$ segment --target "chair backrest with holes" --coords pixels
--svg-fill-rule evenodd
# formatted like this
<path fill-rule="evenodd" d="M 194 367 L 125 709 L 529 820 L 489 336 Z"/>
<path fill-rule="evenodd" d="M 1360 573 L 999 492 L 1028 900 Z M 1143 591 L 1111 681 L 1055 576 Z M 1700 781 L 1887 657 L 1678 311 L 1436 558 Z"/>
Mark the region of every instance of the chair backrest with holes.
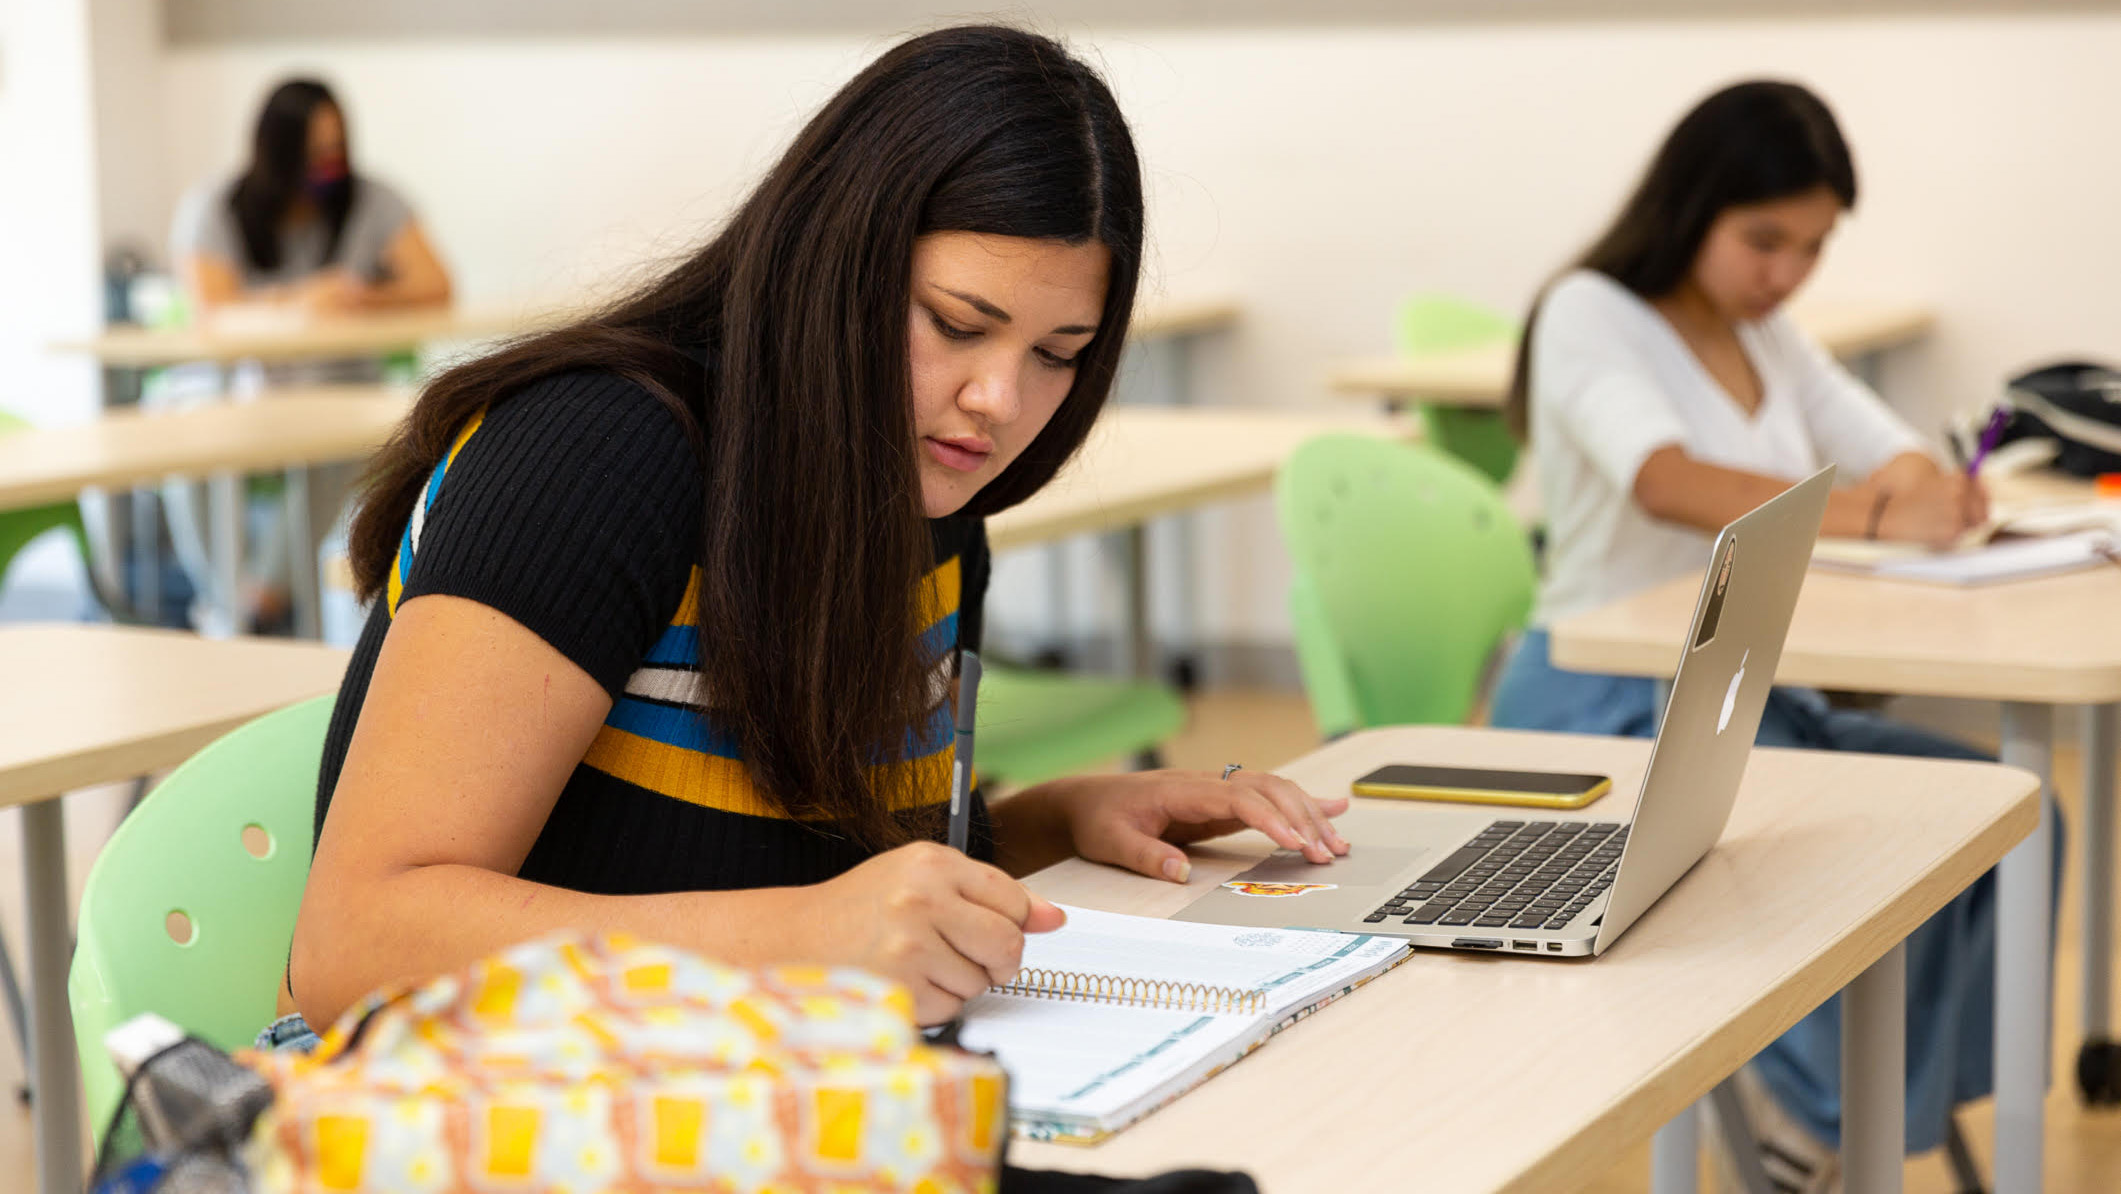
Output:
<path fill-rule="evenodd" d="M 1426 292 L 1407 297 L 1395 311 L 1394 330 L 1399 352 L 1417 357 L 1456 352 L 1515 339 L 1519 333 L 1518 323 L 1509 316 L 1463 298 Z M 1519 458 L 1519 446 L 1496 411 L 1424 403 L 1419 411 L 1428 442 L 1475 467 L 1498 484 L 1508 480 Z"/>
<path fill-rule="evenodd" d="M 87 1106 L 99 1137 L 123 1090 L 101 1041 L 109 1029 L 138 1014 L 151 1011 L 222 1048 L 247 1046 L 272 1017 L 311 856 L 315 793 L 325 733 L 335 698 L 321 697 L 260 717 L 207 746 L 157 785 L 116 830 L 87 877 L 69 986 Z"/>
<path fill-rule="evenodd" d="M 1530 544 L 1495 485 L 1471 467 L 1430 447 L 1351 435 L 1330 435 L 1307 441 L 1290 456 L 1276 480 L 1277 515 L 1295 568 L 1290 600 L 1299 661 L 1320 729 L 1327 735 L 1375 725 L 1462 723 L 1473 708 L 1484 669 L 1495 648 L 1526 622 L 1537 581 Z"/>

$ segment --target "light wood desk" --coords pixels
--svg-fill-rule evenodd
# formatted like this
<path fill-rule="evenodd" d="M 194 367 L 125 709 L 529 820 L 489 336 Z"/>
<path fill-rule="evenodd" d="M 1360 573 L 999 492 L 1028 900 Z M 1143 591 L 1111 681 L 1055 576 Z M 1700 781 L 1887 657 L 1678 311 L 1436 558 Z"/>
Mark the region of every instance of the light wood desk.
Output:
<path fill-rule="evenodd" d="M 1897 952 L 1897 943 L 2002 856 L 2038 819 L 2034 776 L 1993 765 L 1765 750 L 1755 753 L 1722 842 L 1603 957 L 1574 963 L 1421 952 L 1392 972 L 1283 1033 L 1234 1067 L 1095 1148 L 1013 1144 L 1012 1160 L 1030 1166 L 1134 1175 L 1186 1165 L 1248 1169 L 1267 1191 L 1573 1191 L 1703 1095 L 1805 1014 Z M 1345 792 L 1353 778 L 1384 762 L 1590 770 L 1612 775 L 1617 793 L 1577 813 L 1537 814 L 1605 821 L 1626 818 L 1650 751 L 1643 741 L 1420 726 L 1356 733 L 1278 770 L 1318 794 Z M 1038 873 L 1028 883 L 1050 899 L 1110 910 L 1166 916 L 1269 849 L 1264 839 L 1249 833 L 1196 848 L 1192 881 L 1185 889 L 1077 860 Z M 1362 801 L 1342 822 L 1360 852 L 1365 823 L 1426 814 L 1419 805 Z M 1850 1106 L 1849 1140 L 1868 1140 L 1870 1107 Z M 1901 1144 L 1896 1128 L 1883 1148 L 1897 1178 Z M 1855 1057 L 1887 1041 L 1851 1039 Z"/>
<path fill-rule="evenodd" d="M 1154 518 L 1217 501 L 1266 491 L 1283 461 L 1302 441 L 1334 431 L 1408 439 L 1418 434 L 1410 421 L 1359 415 L 1345 416 L 1251 408 L 1156 408 L 1127 406 L 1108 408 L 1076 459 L 1044 490 L 1021 505 L 988 520 L 989 541 L 995 550 L 1006 550 L 1080 534 L 1127 529 Z"/>
<path fill-rule="evenodd" d="M 380 445 L 411 399 L 370 387 L 348 386 L 272 391 L 255 407 L 186 410 L 147 426 L 137 420 L 157 417 L 129 410 L 111 413 L 99 424 L 33 433 L 0 441 L 0 509 L 72 497 L 83 488 L 151 483 L 170 476 L 289 469 L 291 484 L 299 485 L 298 467 L 363 457 Z M 485 339 L 529 333 L 558 325 L 586 309 L 551 306 L 472 306 L 319 318 L 251 319 L 187 329 L 114 328 L 93 340 L 61 343 L 54 350 L 89 353 L 112 367 L 143 368 L 192 361 L 291 360 L 373 355 L 442 340 Z M 1234 326 L 1242 308 L 1228 296 L 1197 295 L 1143 300 L 1130 326 L 1134 342 L 1171 354 L 1173 384 L 1184 390 L 1184 372 L 1176 367 L 1190 339 Z M 296 608 L 304 633 L 314 633 L 315 599 L 297 580 Z M 215 601 L 232 607 L 233 575 L 216 566 Z"/>
<path fill-rule="evenodd" d="M 560 306 L 521 306 L 494 304 L 424 308 L 400 311 L 310 317 L 297 312 L 243 313 L 241 317 L 184 328 L 162 329 L 116 326 L 89 340 L 55 343 L 53 351 L 93 355 L 106 367 L 144 369 L 189 362 L 282 361 L 377 356 L 439 341 L 492 339 L 555 327 L 575 313 Z"/>
<path fill-rule="evenodd" d="M 0 510 L 71 499 L 87 488 L 120 488 L 155 483 L 168 476 L 203 476 L 218 472 L 264 472 L 365 457 L 382 444 L 412 406 L 409 394 L 375 387 L 347 386 L 271 392 L 254 401 L 152 411 L 136 408 L 113 411 L 85 424 L 29 429 L 0 437 Z"/>
<path fill-rule="evenodd" d="M 1187 296 L 1138 296 L 1129 331 L 1129 341 L 1111 397 L 1112 406 L 1188 407 L 1199 403 L 1195 377 L 1196 356 L 1206 341 L 1235 327 L 1242 314 L 1241 304 L 1232 296 L 1197 293 Z M 1183 516 L 1172 519 L 1156 549 L 1165 562 L 1152 565 L 1145 545 L 1132 536 L 1119 545 L 1117 567 L 1127 585 L 1151 567 L 1167 578 L 1168 601 L 1179 610 L 1195 609 L 1197 571 L 1192 520 Z M 1064 545 L 1054 541 L 1043 550 L 1052 620 L 1058 638 L 1065 638 L 1073 589 Z M 1129 632 L 1135 623 L 1121 626 L 1127 649 L 1141 648 L 1130 662 L 1137 674 L 1148 672 L 1151 635 Z"/>
<path fill-rule="evenodd" d="M 1514 368 L 1517 346 L 1513 341 L 1455 352 L 1419 357 L 1381 357 L 1345 362 L 1330 373 L 1329 386 L 1340 394 L 1394 404 L 1421 402 L 1472 408 L 1500 408 Z M 1793 307 L 1792 316 L 1834 355 L 1845 360 L 1864 358 L 1926 336 L 1935 320 L 1929 309 L 1912 304 L 1868 304 L 1823 301 Z"/>
<path fill-rule="evenodd" d="M 315 560 L 315 545 L 309 542 L 307 466 L 366 458 L 384 442 L 411 407 L 410 395 L 378 387 L 342 386 L 270 392 L 253 401 L 154 411 L 128 407 L 81 425 L 26 430 L 0 438 L 0 510 L 74 498 L 84 489 L 147 486 L 172 476 L 209 478 L 213 484 L 210 601 L 226 631 L 236 627 L 242 522 L 236 480 L 242 473 L 283 470 L 294 561 Z M 292 567 L 292 595 L 298 631 L 314 638 L 317 623 L 318 581 L 314 567 Z"/>
<path fill-rule="evenodd" d="M 1298 445 L 1315 435 L 1343 432 L 1411 439 L 1419 433 L 1416 423 L 1402 419 L 1231 408 L 1114 406 L 1107 409 L 1080 454 L 1048 487 L 1023 504 L 988 520 L 989 544 L 998 551 L 1054 542 L 1070 536 L 1114 531 L 1124 533 L 1125 602 L 1121 617 L 1130 670 L 1146 676 L 1152 661 L 1145 524 L 1155 518 L 1189 511 L 1209 503 L 1268 491 L 1281 464 Z"/>
<path fill-rule="evenodd" d="M 2002 758 L 2044 778 L 2050 776 L 2055 706 L 2087 705 L 2087 808 L 2108 805 L 2114 785 L 2114 743 L 2121 702 L 2121 567 L 1973 589 L 1891 581 L 1814 569 L 1806 580 L 1776 677 L 1781 683 L 1860 691 L 2003 701 Z M 2052 827 L 2045 815 L 2038 831 L 2005 860 L 1998 874 L 1996 1189 L 2002 1194 L 2039 1191 L 2042 1171 L 2042 1098 L 2046 1088 Z M 1698 590 L 1699 576 L 1680 578 L 1550 628 L 1555 665 L 1585 672 L 1670 677 Z M 2097 843 L 2086 881 L 2110 886 L 2111 820 L 2102 817 L 2080 836 Z M 2087 995 L 2087 1017 L 2104 1013 L 2107 991 Z"/>
<path fill-rule="evenodd" d="M 1186 337 L 1227 330 L 1235 326 L 1241 316 L 1243 306 L 1233 297 L 1218 295 L 1187 295 L 1182 296 L 1146 298 L 1138 301 L 1130 325 L 1130 339 L 1138 342 Z"/>
<path fill-rule="evenodd" d="M 493 339 L 542 331 L 585 314 L 588 308 L 563 304 L 482 304 L 351 315 L 307 316 L 297 312 L 244 313 L 239 317 L 176 330 L 116 326 L 89 340 L 56 342 L 53 351 L 91 354 L 107 367 L 142 369 L 196 361 L 227 363 L 243 360 L 282 361 L 372 356 L 414 348 L 429 342 Z M 1132 320 L 1135 339 L 1175 338 L 1219 330 L 1235 322 L 1240 308 L 1234 299 L 1206 296 L 1144 300 Z"/>
<path fill-rule="evenodd" d="M 123 780 L 175 765 L 238 724 L 295 701 L 337 690 L 349 654 L 303 641 L 249 639 L 208 640 L 181 632 L 73 624 L 0 626 L 0 675 L 11 679 L 0 691 L 0 807 L 21 806 L 28 930 L 27 955 L 39 1194 L 74 1194 L 83 1187 L 77 1060 L 67 990 L 71 946 L 61 797 L 68 789 Z"/>

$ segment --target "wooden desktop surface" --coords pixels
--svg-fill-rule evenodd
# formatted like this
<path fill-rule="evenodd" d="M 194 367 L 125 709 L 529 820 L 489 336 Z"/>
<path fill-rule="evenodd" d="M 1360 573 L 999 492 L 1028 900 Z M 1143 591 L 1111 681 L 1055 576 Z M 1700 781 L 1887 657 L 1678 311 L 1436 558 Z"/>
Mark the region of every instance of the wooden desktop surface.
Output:
<path fill-rule="evenodd" d="M 382 444 L 410 408 L 411 395 L 378 387 L 348 386 L 272 392 L 254 401 L 155 411 L 127 407 L 80 425 L 30 429 L 0 437 L 0 511 L 72 499 L 84 488 L 150 485 L 169 475 L 197 476 L 220 471 L 255 472 L 365 457 Z"/>
<path fill-rule="evenodd" d="M 1462 407 L 1500 407 L 1515 365 L 1516 343 L 1512 341 L 1456 352 L 1419 357 L 1387 356 L 1346 362 L 1334 370 L 1328 381 L 1334 391 L 1356 397 L 1402 401 L 1417 400 Z M 1903 344 L 1926 335 L 1935 322 L 1930 309 L 1914 304 L 1819 301 L 1793 307 L 1792 316 L 1838 358 L 1858 357 Z"/>
<path fill-rule="evenodd" d="M 2102 703 L 2121 699 L 2121 567 L 2099 567 L 2051 577 L 1972 587 L 1919 583 L 1813 568 L 1806 578 L 1776 675 L 1781 683 L 1859 691 L 2048 703 Z M 1668 677 L 1673 673 L 1699 590 L 1700 575 L 1690 574 L 1550 627 L 1552 660 L 1560 667 L 1585 672 Z M 2089 495 L 2089 486 L 2062 477 L 2036 475 L 1999 482 L 1991 490 L 1999 500 L 2029 505 Z"/>
<path fill-rule="evenodd" d="M 1101 418 L 1081 453 L 1048 487 L 1023 504 L 987 520 L 989 540 L 996 551 L 1088 533 L 1115 530 L 1213 501 L 1264 492 L 1287 455 L 1308 438 L 1334 431 L 1412 439 L 1418 425 L 1402 419 L 1218 407 L 1163 408 L 1130 406 L 1110 408 Z"/>
<path fill-rule="evenodd" d="M 1140 1175 L 1181 1166 L 1247 1169 L 1266 1191 L 1574 1191 L 1658 1129 L 1902 939 L 2031 832 L 2037 816 L 2033 775 L 1997 765 L 1759 749 L 1754 754 L 1722 842 L 1600 959 L 1548 962 L 1428 951 L 1291 1028 L 1224 1073 L 1095 1148 L 1017 1143 L 1011 1159 L 1021 1166 Z M 1614 777 L 1616 793 L 1566 818 L 1616 820 L 1628 817 L 1651 746 L 1644 741 L 1437 727 L 1361 731 L 1278 769 L 1316 794 L 1346 793 L 1352 779 L 1387 762 L 1600 771 Z M 1183 888 L 1074 859 L 1033 876 L 1029 885 L 1056 901 L 1136 914 L 1169 915 L 1267 850 L 1265 839 L 1249 833 L 1196 849 L 1193 879 Z M 1356 819 L 1424 816 L 1423 805 L 1368 800 L 1345 821 L 1358 852 L 1365 838 Z"/>
<path fill-rule="evenodd" d="M 310 316 L 297 312 L 248 312 L 183 328 L 113 327 L 88 340 L 54 343 L 54 351 L 91 354 L 110 367 L 148 368 L 194 361 L 231 362 L 241 360 L 279 361 L 369 356 L 414 348 L 427 342 L 488 339 L 522 334 L 556 326 L 575 313 L 563 307 L 488 305 L 428 307 L 388 312 Z"/>
<path fill-rule="evenodd" d="M 111 367 L 147 368 L 194 361 L 280 361 L 368 356 L 414 348 L 429 342 L 492 339 L 541 331 L 584 314 L 589 308 L 562 304 L 530 305 L 483 304 L 349 315 L 308 316 L 298 312 L 243 312 L 236 316 L 176 330 L 116 326 L 90 339 L 53 344 L 54 351 L 89 354 Z M 1222 329 L 1235 323 L 1241 308 L 1235 299 L 1217 295 L 1145 299 L 1139 303 L 1131 326 L 1134 339 L 1180 336 Z"/>
<path fill-rule="evenodd" d="M 1233 297 L 1214 295 L 1189 295 L 1185 296 L 1144 298 L 1138 301 L 1130 325 L 1130 339 L 1138 341 L 1194 335 L 1226 330 L 1234 326 L 1242 314 L 1242 305 Z"/>
<path fill-rule="evenodd" d="M 89 624 L 13 624 L 0 628 L 0 672 L 9 682 L 0 688 L 0 807 L 47 799 L 77 787 L 132 778 L 175 765 L 241 723 L 296 701 L 337 691 L 350 655 L 345 651 L 299 640 L 242 638 L 210 640 L 185 632 Z"/>
<path fill-rule="evenodd" d="M 0 438 L 0 510 L 70 499 L 83 488 L 124 486 L 214 471 L 269 471 L 305 464 L 363 457 L 378 447 L 410 408 L 412 394 L 371 386 L 325 386 L 271 391 L 250 402 L 214 404 L 172 411 L 119 410 L 80 426 L 39 428 Z M 426 340 L 498 335 L 531 330 L 561 317 L 493 311 L 436 310 L 321 321 L 268 335 L 206 336 L 193 332 L 114 331 L 94 343 L 68 346 L 98 353 L 110 364 L 151 364 L 214 357 L 287 359 L 384 350 Z M 1235 301 L 1219 297 L 1144 301 L 1132 325 L 1137 340 L 1192 335 L 1231 326 L 1240 311 Z M 1210 433 L 1213 445 L 1227 446 L 1246 433 L 1223 428 Z M 1249 462 L 1257 455 L 1239 447 L 1239 455 Z"/>

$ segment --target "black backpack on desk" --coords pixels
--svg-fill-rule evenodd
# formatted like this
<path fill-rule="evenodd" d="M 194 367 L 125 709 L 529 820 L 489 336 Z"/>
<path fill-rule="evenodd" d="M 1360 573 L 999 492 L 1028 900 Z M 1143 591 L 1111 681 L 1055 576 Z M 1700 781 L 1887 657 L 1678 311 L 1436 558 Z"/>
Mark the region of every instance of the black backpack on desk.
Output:
<path fill-rule="evenodd" d="M 2108 473 L 2121 473 L 2121 372 L 2104 365 L 2066 361 L 2030 371 L 2010 379 L 2005 400 L 2013 412 L 2001 438 L 2002 442 L 2025 438 L 2048 438 L 2060 444 L 2053 467 L 2072 475 L 2089 478 Z"/>

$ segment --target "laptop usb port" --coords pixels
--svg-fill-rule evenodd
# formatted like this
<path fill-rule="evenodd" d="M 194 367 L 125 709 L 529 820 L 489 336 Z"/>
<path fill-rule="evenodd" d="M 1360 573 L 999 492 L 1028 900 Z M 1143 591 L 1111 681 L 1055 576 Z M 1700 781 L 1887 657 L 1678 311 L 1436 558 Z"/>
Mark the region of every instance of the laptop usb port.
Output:
<path fill-rule="evenodd" d="M 1539 948 L 1539 943 L 1531 941 L 1512 941 L 1512 948 L 1516 950 L 1536 952 Z"/>

